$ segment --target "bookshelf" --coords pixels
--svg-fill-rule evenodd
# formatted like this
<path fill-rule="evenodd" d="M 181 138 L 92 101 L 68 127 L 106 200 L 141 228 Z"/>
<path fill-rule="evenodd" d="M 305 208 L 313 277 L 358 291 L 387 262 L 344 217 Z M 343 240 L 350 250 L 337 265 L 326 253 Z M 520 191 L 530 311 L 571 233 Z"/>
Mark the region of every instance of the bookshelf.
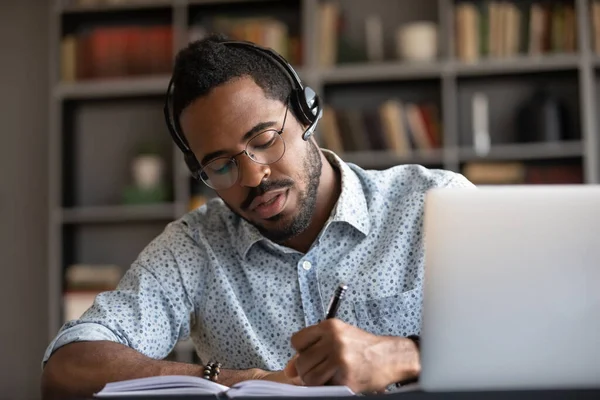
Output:
<path fill-rule="evenodd" d="M 535 1 L 508 2 L 520 6 L 491 14 L 489 1 L 419 0 L 337 0 L 327 9 L 323 0 L 81 0 L 56 0 L 50 14 L 51 42 L 50 140 L 48 174 L 51 223 L 49 234 L 49 334 L 52 338 L 62 323 L 66 268 L 74 264 L 117 265 L 124 271 L 143 247 L 169 223 L 211 194 L 190 179 L 181 156 L 170 140 L 162 118 L 162 106 L 174 54 L 192 38 L 201 36 L 209 26 L 227 29 L 232 18 L 271 17 L 264 26 L 288 39 L 284 48 L 305 83 L 320 93 L 328 106 L 330 119 L 320 124 L 316 137 L 327 147 L 337 125 L 342 158 L 368 168 L 383 169 L 394 165 L 412 163 L 461 172 L 473 172 L 475 177 L 501 183 L 541 182 L 600 184 L 600 140 L 597 133 L 600 89 L 600 9 L 593 0 L 551 1 L 544 4 L 561 4 L 558 23 L 538 26 L 560 27 L 564 43 L 548 28 L 544 45 L 502 27 L 521 26 L 521 33 L 531 29 L 532 4 L 542 4 Z M 118 61 L 107 66 L 96 62 L 84 68 L 75 56 L 78 34 L 87 31 L 87 47 L 113 50 L 119 36 L 90 34 L 90 28 L 129 26 L 128 34 L 139 44 L 152 27 L 162 27 L 150 34 L 156 49 L 151 63 Z M 137 146 L 148 139 L 159 146 L 168 188 L 167 196 L 153 204 L 124 204 L 123 191 L 131 182 L 131 162 Z M 523 140 L 517 114 L 541 90 L 561 105 L 561 140 Z M 417 21 L 436 28 L 434 57 L 427 60 L 408 61 L 399 55 L 399 29 Z M 490 146 L 475 146 L 475 131 L 481 130 L 473 98 L 484 98 L 487 106 L 486 130 Z M 501 36 L 504 50 L 489 54 L 497 45 L 486 32 L 485 41 L 477 39 L 493 21 L 496 41 Z M 410 113 L 412 120 L 403 119 L 403 136 L 389 126 L 394 116 Z M 183 344 L 174 353 L 182 360 L 190 360 L 190 346 Z M 336 14 L 343 16 L 340 33 L 332 34 Z M 413 135 L 421 128 L 420 139 Z"/>
<path fill-rule="evenodd" d="M 122 78 L 108 79 L 97 79 L 91 82 L 71 83 L 60 83 L 55 86 L 54 95 L 58 100 L 82 100 L 98 98 L 141 96 L 159 96 L 164 93 L 169 81 L 169 75 L 154 77 L 139 77 L 127 79 Z"/>

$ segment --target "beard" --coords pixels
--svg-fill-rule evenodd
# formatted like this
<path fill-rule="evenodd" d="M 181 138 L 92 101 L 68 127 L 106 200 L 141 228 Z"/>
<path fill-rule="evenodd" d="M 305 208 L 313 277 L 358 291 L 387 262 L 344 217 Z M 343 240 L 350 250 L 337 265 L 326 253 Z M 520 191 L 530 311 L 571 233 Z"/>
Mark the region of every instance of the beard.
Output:
<path fill-rule="evenodd" d="M 297 213 L 293 215 L 291 221 L 284 221 L 285 215 L 281 214 L 275 215 L 267 220 L 274 223 L 277 227 L 268 228 L 258 223 L 249 220 L 243 217 L 247 221 L 256 227 L 263 236 L 277 243 L 281 243 L 294 237 L 303 232 L 309 225 L 315 210 L 317 199 L 317 192 L 320 182 L 322 163 L 318 147 L 311 140 L 308 144 L 307 155 L 304 160 L 303 165 L 303 171 L 307 172 L 304 177 L 306 184 L 306 190 L 299 192 Z M 254 198 L 270 190 L 289 187 L 293 186 L 294 182 L 290 180 L 283 180 L 279 181 L 263 182 L 258 186 L 253 188 L 244 204 L 249 205 Z"/>

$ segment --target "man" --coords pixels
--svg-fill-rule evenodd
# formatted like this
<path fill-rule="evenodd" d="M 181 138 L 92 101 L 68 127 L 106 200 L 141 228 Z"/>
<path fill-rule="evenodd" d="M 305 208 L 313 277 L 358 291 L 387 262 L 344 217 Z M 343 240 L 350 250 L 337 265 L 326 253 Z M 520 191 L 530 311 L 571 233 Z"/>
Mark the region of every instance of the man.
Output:
<path fill-rule="evenodd" d="M 421 224 L 425 191 L 435 187 L 472 187 L 462 175 L 418 166 L 398 166 L 385 171 L 368 171 L 341 161 L 334 153 L 319 149 L 314 138 L 302 138 L 308 127 L 298 115 L 298 108 L 290 104 L 291 82 L 273 60 L 251 49 L 224 45 L 218 36 L 191 44 L 178 55 L 174 71 L 173 112 L 177 125 L 202 169 L 199 177 L 217 192 L 219 198 L 171 223 L 137 258 L 115 291 L 103 293 L 80 319 L 65 324 L 44 355 L 43 390 L 47 398 L 91 395 L 111 381 L 166 374 L 202 376 L 210 367 L 163 361 L 179 340 L 191 337 L 203 362 L 215 361 L 223 365 L 216 381 L 228 386 L 247 379 L 263 379 L 303 385 L 345 384 L 356 392 L 381 391 L 393 384 L 417 378 L 419 371 L 418 340 L 407 337 L 419 334 L 424 249 Z M 325 319 L 328 302 L 341 281 L 349 286 L 335 319 Z"/>

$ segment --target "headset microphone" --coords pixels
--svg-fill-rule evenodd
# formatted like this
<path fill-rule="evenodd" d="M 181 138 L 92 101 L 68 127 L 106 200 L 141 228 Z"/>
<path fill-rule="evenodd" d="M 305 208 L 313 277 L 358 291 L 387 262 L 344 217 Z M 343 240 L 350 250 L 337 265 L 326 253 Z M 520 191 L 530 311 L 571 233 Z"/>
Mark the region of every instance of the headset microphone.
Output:
<path fill-rule="evenodd" d="M 298 75 L 291 65 L 280 55 L 271 49 L 260 46 L 251 42 L 230 40 L 219 43 L 229 46 L 236 46 L 253 50 L 271 59 L 277 67 L 279 67 L 290 80 L 292 91 L 290 98 L 290 102 L 295 114 L 301 123 L 309 126 L 301 137 L 306 141 L 314 134 L 317 124 L 323 113 L 323 106 L 319 97 L 314 90 L 309 87 L 304 87 Z M 166 123 L 170 134 L 173 140 L 182 152 L 184 156 L 184 160 L 194 179 L 200 179 L 200 175 L 201 166 L 191 149 L 187 141 L 177 128 L 177 124 L 171 110 L 173 78 L 172 76 L 167 89 L 166 99 L 163 111 Z"/>

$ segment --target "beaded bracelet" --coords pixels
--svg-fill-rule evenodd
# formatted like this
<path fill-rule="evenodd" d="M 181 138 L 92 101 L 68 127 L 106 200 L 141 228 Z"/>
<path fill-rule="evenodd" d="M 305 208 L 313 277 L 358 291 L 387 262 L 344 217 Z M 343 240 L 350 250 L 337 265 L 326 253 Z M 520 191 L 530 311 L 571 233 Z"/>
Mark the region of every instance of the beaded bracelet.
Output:
<path fill-rule="evenodd" d="M 218 376 L 220 373 L 221 364 L 217 362 L 216 363 L 212 362 L 210 362 L 206 364 L 206 365 L 203 372 L 203 378 L 209 380 L 216 382 L 218 380 Z"/>

